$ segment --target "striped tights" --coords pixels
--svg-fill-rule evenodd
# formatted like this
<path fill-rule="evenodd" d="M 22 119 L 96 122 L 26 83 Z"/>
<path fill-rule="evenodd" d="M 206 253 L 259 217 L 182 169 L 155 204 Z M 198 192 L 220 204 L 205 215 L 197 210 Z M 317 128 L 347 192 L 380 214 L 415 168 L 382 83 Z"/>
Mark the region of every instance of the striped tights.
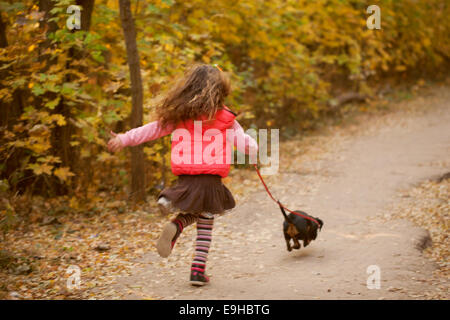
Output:
<path fill-rule="evenodd" d="M 213 215 L 209 215 L 209 217 L 202 215 L 199 216 L 191 214 L 184 214 L 180 213 L 173 221 L 174 223 L 181 224 L 181 228 L 180 233 L 187 226 L 196 222 L 197 231 L 197 235 L 195 245 L 195 253 L 191 268 L 192 271 L 197 271 L 203 273 L 205 272 L 206 264 L 210 246 L 212 238 L 212 234 L 214 219 Z"/>

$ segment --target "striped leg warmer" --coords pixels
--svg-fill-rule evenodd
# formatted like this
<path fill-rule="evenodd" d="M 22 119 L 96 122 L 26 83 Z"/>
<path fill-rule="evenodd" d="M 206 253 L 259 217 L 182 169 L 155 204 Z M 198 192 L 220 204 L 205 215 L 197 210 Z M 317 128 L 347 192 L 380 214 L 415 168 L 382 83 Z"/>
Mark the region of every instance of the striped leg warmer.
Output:
<path fill-rule="evenodd" d="M 197 222 L 197 236 L 195 246 L 195 254 L 192 265 L 191 270 L 196 271 L 203 273 L 205 272 L 207 258 L 212 238 L 212 231 L 213 227 L 214 217 L 209 218 L 205 218 L 200 216 Z"/>
<path fill-rule="evenodd" d="M 183 230 L 183 229 L 192 224 L 196 222 L 197 222 L 197 216 L 189 213 L 183 214 L 185 213 L 180 213 L 171 221 L 174 223 L 178 225 L 180 234 Z"/>

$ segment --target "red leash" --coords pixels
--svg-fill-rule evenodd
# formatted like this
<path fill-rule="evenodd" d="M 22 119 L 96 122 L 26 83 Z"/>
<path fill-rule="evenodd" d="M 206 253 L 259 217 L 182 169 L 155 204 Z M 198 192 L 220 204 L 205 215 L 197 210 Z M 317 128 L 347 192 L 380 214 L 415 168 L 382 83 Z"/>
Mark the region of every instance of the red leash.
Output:
<path fill-rule="evenodd" d="M 314 222 L 320 227 L 320 225 L 317 220 L 314 219 L 308 216 L 303 215 L 300 213 L 292 211 L 284 206 L 279 201 L 275 199 L 269 190 L 261 175 L 259 170 L 256 164 L 254 164 L 254 167 L 261 181 L 265 188 L 265 189 L 272 200 L 279 204 L 280 206 L 286 210 L 291 213 L 302 217 L 306 219 L 310 220 Z"/>

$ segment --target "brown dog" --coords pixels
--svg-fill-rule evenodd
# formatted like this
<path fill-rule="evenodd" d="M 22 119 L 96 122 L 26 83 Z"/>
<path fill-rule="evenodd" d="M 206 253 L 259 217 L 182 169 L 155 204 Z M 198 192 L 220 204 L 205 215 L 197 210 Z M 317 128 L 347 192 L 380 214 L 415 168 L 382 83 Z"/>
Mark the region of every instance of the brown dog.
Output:
<path fill-rule="evenodd" d="M 303 246 L 306 247 L 311 241 L 316 239 L 318 230 L 320 231 L 323 225 L 322 220 L 316 217 L 313 217 L 302 211 L 294 211 L 308 217 L 312 218 L 319 222 L 319 226 L 314 222 L 310 220 L 297 215 L 290 213 L 288 216 L 279 202 L 280 208 L 285 219 L 283 226 L 284 235 L 286 242 L 288 251 L 292 251 L 292 249 L 300 249 L 301 247 L 299 240 L 303 240 Z M 290 241 L 292 238 L 294 245 L 291 247 Z"/>

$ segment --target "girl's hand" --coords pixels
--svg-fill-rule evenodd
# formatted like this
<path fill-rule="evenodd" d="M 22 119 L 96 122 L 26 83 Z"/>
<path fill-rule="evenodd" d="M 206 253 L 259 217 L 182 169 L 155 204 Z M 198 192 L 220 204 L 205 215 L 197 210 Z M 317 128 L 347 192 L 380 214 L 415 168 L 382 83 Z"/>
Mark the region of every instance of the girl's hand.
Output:
<path fill-rule="evenodd" d="M 120 139 L 117 135 L 117 134 L 111 131 L 110 133 L 112 137 L 109 141 L 107 146 L 109 151 L 112 152 L 121 151 L 124 147 L 121 140 Z"/>

